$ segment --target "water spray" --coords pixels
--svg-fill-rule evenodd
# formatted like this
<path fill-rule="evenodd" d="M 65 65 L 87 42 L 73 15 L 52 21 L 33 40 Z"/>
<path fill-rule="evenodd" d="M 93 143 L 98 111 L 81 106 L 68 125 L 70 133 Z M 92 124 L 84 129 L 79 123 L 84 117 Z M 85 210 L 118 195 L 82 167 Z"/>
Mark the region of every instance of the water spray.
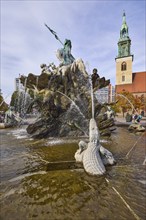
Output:
<path fill-rule="evenodd" d="M 57 92 L 64 96 L 72 102 L 70 103 L 74 103 L 73 104 L 79 112 L 83 117 L 84 119 L 85 117 L 83 113 L 82 113 L 80 109 L 72 99 L 65 94 L 59 91 L 55 91 Z"/>
<path fill-rule="evenodd" d="M 114 93 L 118 96 L 120 96 L 126 99 L 132 107 L 132 112 L 134 108 L 135 112 L 136 110 L 131 102 L 127 97 L 122 94 Z"/>
<path fill-rule="evenodd" d="M 3 100 L 0 104 L 0 108 L 2 106 L 5 101 L 11 94 L 8 94 Z"/>
<path fill-rule="evenodd" d="M 90 85 L 91 91 L 91 96 L 92 110 L 92 118 L 94 118 L 94 113 L 95 115 L 94 108 L 94 100 L 93 87 L 91 75 L 90 73 L 91 73 L 89 66 L 89 64 L 87 61 L 86 64 L 88 70 L 87 73 L 88 71 Z"/>

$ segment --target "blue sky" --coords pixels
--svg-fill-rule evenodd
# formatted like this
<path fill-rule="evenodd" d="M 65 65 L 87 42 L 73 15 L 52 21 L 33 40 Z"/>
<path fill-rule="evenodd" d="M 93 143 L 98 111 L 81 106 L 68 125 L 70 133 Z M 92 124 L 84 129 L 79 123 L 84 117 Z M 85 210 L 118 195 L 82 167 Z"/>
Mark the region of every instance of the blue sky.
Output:
<path fill-rule="evenodd" d="M 106 1 L 102 0 L 94 1 L 65 1 L 21 0 L 17 1 L 9 0 L 1 0 L 1 87 L 4 98 L 12 94 L 15 88 L 14 85 L 14 79 L 21 74 L 28 75 L 30 72 L 38 75 L 41 73 L 40 64 L 54 62 L 56 65 L 59 64 L 55 54 L 56 50 L 62 46 L 46 28 L 43 23 L 47 23 L 49 27 L 56 31 L 59 37 L 63 42 L 66 38 L 72 40 L 72 53 L 75 58 L 82 58 L 85 63 L 89 62 L 90 72 L 93 68 L 97 68 L 100 76 L 104 76 L 108 79 L 110 79 L 112 84 L 115 85 L 115 59 L 118 50 L 117 43 L 119 39 L 122 22 L 123 9 L 126 13 L 126 19 L 129 29 L 129 35 L 131 39 L 131 51 L 134 55 L 133 72 L 143 71 L 146 70 L 145 66 L 146 54 L 145 50 L 146 46 L 145 40 L 146 34 L 146 24 L 145 20 L 146 14 L 146 2 L 141 0 L 125 0 L 116 0 L 114 1 L 110 0 Z"/>

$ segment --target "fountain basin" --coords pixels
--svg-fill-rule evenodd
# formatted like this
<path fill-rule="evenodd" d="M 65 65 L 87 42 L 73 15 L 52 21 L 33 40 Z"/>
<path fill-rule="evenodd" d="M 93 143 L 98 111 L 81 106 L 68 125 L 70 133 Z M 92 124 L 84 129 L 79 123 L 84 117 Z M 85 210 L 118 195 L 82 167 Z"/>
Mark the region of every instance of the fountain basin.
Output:
<path fill-rule="evenodd" d="M 141 219 L 144 219 L 146 215 L 145 204 L 145 188 L 146 184 L 145 177 L 145 150 L 146 132 L 137 135 L 128 132 L 126 127 L 118 127 L 109 140 L 101 140 L 102 146 L 112 152 L 117 162 L 115 166 L 107 167 L 107 173 L 103 176 L 90 176 L 81 168 L 75 169 L 72 167 L 69 169 L 54 168 L 51 164 L 49 169 L 49 163 L 56 163 L 68 161 L 74 161 L 74 155 L 78 147 L 78 143 L 81 138 L 72 139 L 64 138 L 52 138 L 44 140 L 36 140 L 30 139 L 25 130 L 15 129 L 1 130 L 1 198 L 0 204 L 1 206 L 1 219 L 18 219 L 18 215 L 20 219 L 56 219 L 60 220 L 67 219 L 110 219 L 115 219 L 124 220 L 122 219 L 134 220 L 135 218 L 120 198 L 115 192 L 112 187 L 114 187 L 126 201 L 135 214 Z M 82 137 L 83 140 L 88 141 L 88 137 Z M 127 154 L 132 149 L 129 155 Z M 105 180 L 108 179 L 109 183 Z"/>

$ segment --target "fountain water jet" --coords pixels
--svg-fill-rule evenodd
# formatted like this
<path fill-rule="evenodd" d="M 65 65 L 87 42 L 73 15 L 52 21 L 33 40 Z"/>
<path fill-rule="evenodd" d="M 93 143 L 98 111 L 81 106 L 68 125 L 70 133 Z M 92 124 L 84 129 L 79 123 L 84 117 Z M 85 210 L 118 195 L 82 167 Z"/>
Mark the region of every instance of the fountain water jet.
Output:
<path fill-rule="evenodd" d="M 91 102 L 92 106 L 91 104 L 92 108 L 91 106 L 92 110 L 92 118 L 94 118 L 94 108 L 95 110 L 94 105 L 94 98 L 93 87 L 92 80 L 90 72 L 89 64 L 90 63 L 86 62 L 86 65 L 88 69 L 88 73 L 90 86 L 91 98 Z"/>
<path fill-rule="evenodd" d="M 11 94 L 9 94 L 5 96 L 3 100 L 0 104 L 0 108 L 2 106 L 5 101 Z"/>
<path fill-rule="evenodd" d="M 72 99 L 65 94 L 59 91 L 56 91 L 59 93 L 64 96 L 71 101 L 71 103 L 75 106 L 78 111 L 82 116 L 84 119 L 85 117 L 83 113 L 82 113 L 80 109 Z"/>
<path fill-rule="evenodd" d="M 135 110 L 136 112 L 136 110 L 131 102 L 127 97 L 122 94 L 120 94 L 114 93 L 118 96 L 120 96 L 126 99 L 132 107 L 132 111 Z"/>

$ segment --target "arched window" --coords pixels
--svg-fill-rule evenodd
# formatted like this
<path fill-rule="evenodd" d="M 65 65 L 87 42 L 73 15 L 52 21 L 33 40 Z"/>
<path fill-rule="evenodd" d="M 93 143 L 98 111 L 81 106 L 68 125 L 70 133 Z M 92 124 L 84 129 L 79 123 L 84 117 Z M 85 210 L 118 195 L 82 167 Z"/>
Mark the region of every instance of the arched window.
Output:
<path fill-rule="evenodd" d="M 121 70 L 123 71 L 127 69 L 127 65 L 126 62 L 123 62 L 121 65 Z"/>

